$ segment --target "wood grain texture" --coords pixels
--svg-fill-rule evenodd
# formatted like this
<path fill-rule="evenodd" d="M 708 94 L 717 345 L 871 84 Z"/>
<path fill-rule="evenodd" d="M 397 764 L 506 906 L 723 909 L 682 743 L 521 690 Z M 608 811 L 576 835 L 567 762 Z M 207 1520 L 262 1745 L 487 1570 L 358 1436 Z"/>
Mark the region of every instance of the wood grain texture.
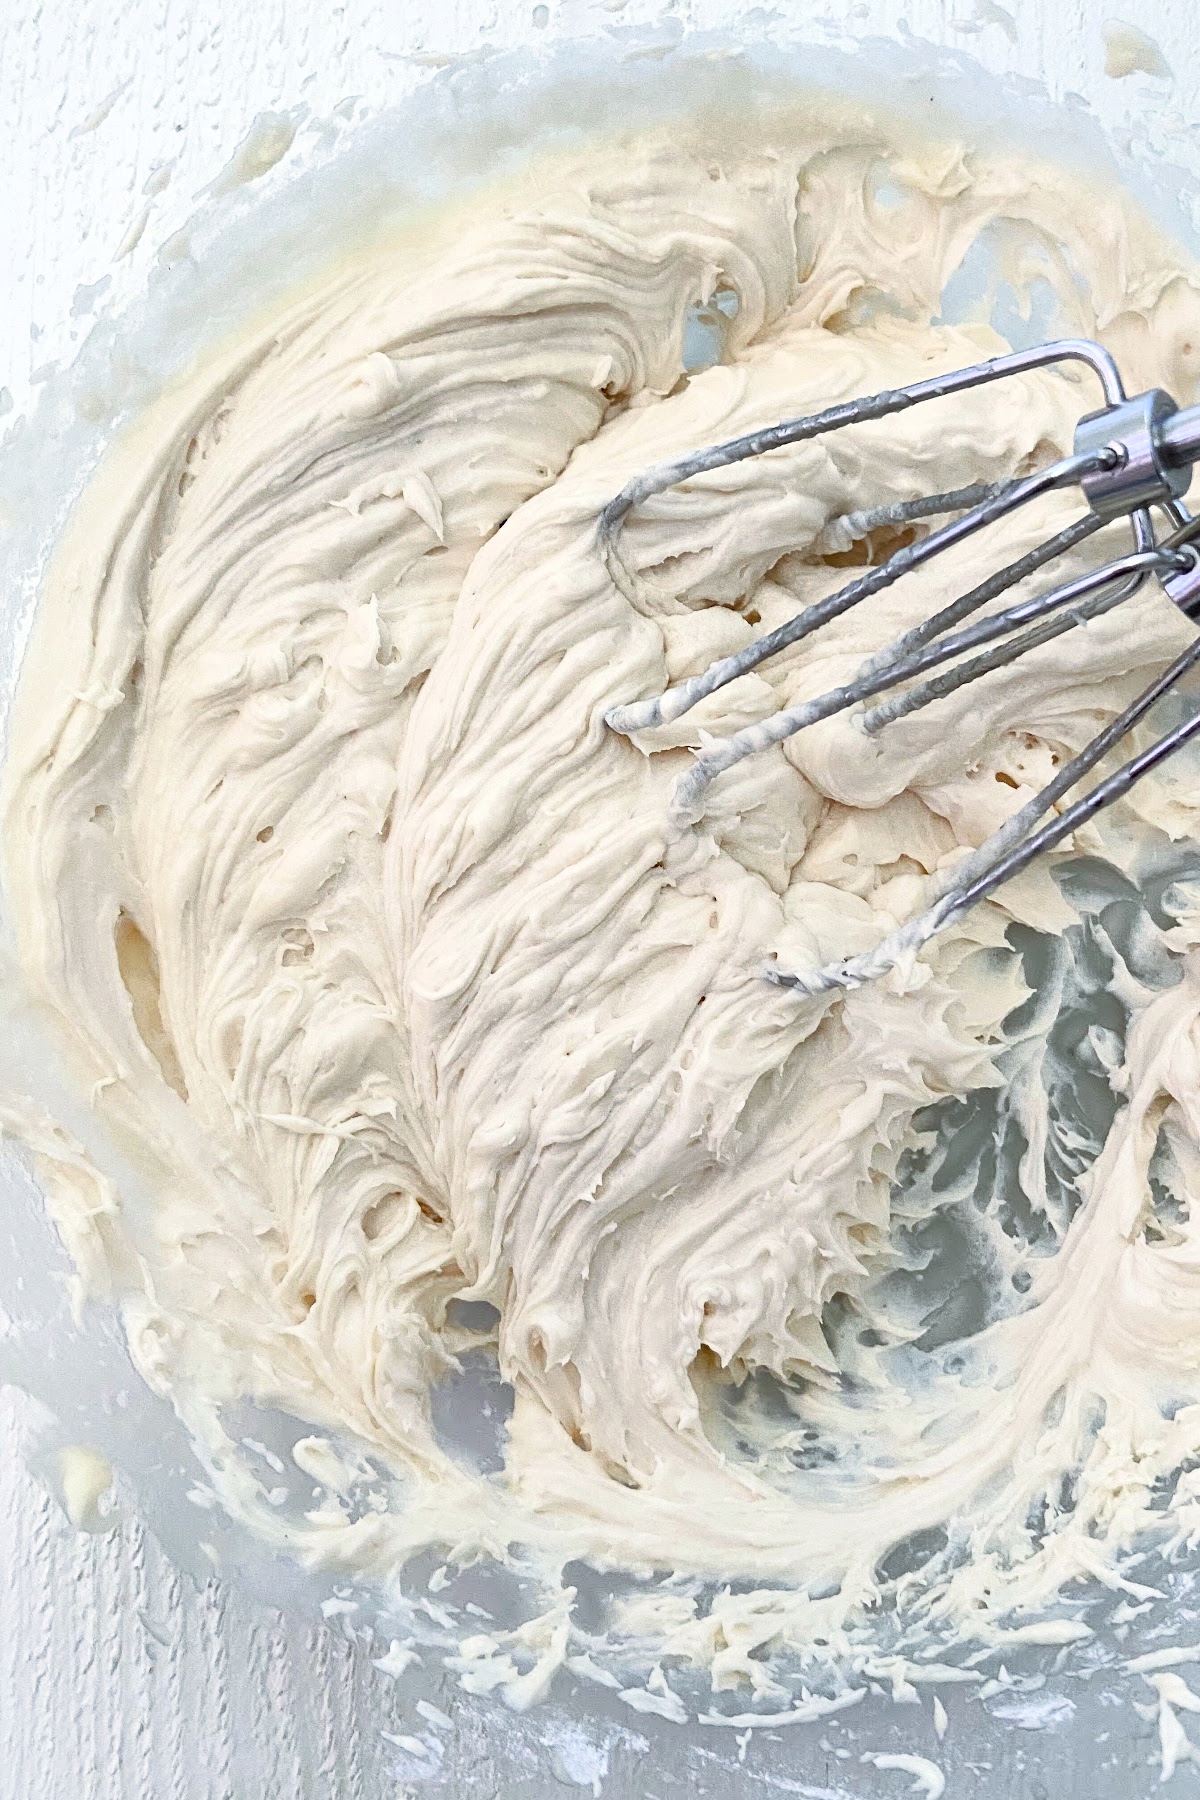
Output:
<path fill-rule="evenodd" d="M 361 1800 L 396 1790 L 385 1771 L 389 1747 L 378 1728 L 404 1731 L 407 1716 L 390 1681 L 372 1668 L 366 1646 L 352 1644 L 333 1629 L 265 1609 L 216 1580 L 201 1587 L 176 1570 L 138 1520 L 126 1516 L 112 1532 L 94 1536 L 72 1530 L 56 1501 L 11 1453 L 0 1463 L 0 1590 L 4 1597 L 0 1650 L 0 1793 L 10 1800 L 252 1800 Z M 19 1427 L 19 1405 L 10 1390 L 0 1408 L 5 1441 L 11 1447 Z"/>

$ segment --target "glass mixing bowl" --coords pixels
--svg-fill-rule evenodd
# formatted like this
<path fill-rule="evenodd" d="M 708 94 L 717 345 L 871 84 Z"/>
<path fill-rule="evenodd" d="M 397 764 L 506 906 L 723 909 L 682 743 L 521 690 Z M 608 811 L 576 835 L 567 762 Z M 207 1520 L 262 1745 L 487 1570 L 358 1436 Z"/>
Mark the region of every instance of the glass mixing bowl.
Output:
<path fill-rule="evenodd" d="M 322 264 L 331 235 L 387 217 L 573 136 L 670 115 L 733 59 L 757 81 L 800 80 L 1114 170 L 1173 231 L 1191 242 L 1200 164 L 1200 39 L 1189 0 L 1140 0 L 1137 23 L 1163 57 L 1095 6 L 838 0 L 748 12 L 726 0 L 420 4 L 234 8 L 225 0 L 194 0 L 183 15 L 155 0 L 130 0 L 117 18 L 93 0 L 32 0 L 9 11 L 0 68 L 8 130 L 10 202 L 0 226 L 7 378 L 0 462 L 0 674 L 7 708 L 47 547 L 113 431 L 176 370 Z M 1056 1669 L 1045 1653 L 983 1701 L 972 1688 L 942 1689 L 949 1725 L 939 1741 L 928 1704 L 895 1705 L 884 1686 L 844 1720 L 743 1736 L 636 1715 L 600 1690 L 563 1687 L 527 1715 L 461 1693 L 432 1657 L 403 1669 L 363 1598 L 270 1557 L 203 1502 L 203 1473 L 173 1415 L 133 1371 L 115 1315 L 95 1304 L 73 1318 L 66 1259 L 25 1158 L 3 1146 L 0 1293 L 2 1576 L 7 1602 L 0 1793 L 64 1800 L 376 1800 L 409 1792 L 549 1799 L 574 1790 L 621 1800 L 779 1793 L 866 1800 L 937 1784 L 910 1756 L 936 1760 L 949 1795 L 1124 1800 L 1156 1781 L 1156 1727 L 1133 1706 L 1151 1695 L 1134 1677 Z M 84 1536 L 63 1515 L 60 1450 L 79 1442 L 100 1450 L 117 1469 L 114 1509 Z M 86 1142 L 92 1126 L 58 1079 L 52 1053 L 18 1018 L 0 1046 L 0 1078 L 37 1088 Z M 244 1434 L 269 1457 L 289 1445 L 289 1421 L 247 1415 Z M 464 1431 L 489 1403 L 483 1377 L 445 1397 Z M 1186 1569 L 1179 1575 L 1170 1642 L 1198 1615 Z"/>

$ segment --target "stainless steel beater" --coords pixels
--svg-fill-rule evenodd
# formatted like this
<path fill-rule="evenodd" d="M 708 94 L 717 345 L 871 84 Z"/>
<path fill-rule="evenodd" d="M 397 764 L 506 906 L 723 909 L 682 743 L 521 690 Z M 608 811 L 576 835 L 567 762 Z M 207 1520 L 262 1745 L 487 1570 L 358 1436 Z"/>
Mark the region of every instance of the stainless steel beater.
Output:
<path fill-rule="evenodd" d="M 1200 405 L 1183 411 L 1162 388 L 1127 398 L 1116 362 L 1101 345 L 1072 338 L 1018 352 L 762 429 L 650 469 L 631 481 L 599 515 L 599 546 L 620 585 L 631 579 L 619 555 L 619 534 L 630 511 L 651 497 L 704 472 L 1028 370 L 1069 361 L 1084 362 L 1101 380 L 1106 405 L 1079 420 L 1071 455 L 1030 475 L 852 514 L 845 522 L 855 535 L 950 513 L 959 515 L 740 650 L 652 699 L 615 707 L 605 717 L 612 730 L 627 734 L 675 720 L 704 698 L 945 551 L 1040 496 L 1077 484 L 1088 506 L 1080 518 L 863 662 L 851 681 L 742 730 L 699 754 L 671 798 L 672 819 L 680 828 L 700 817 L 705 790 L 717 776 L 748 757 L 834 714 L 872 701 L 858 722 L 870 734 L 1126 601 L 1154 573 L 1168 597 L 1198 628 L 1197 640 L 997 831 L 935 886 L 933 903 L 871 951 L 803 973 L 763 970 L 775 984 L 809 995 L 861 985 L 909 959 L 929 938 L 1116 800 L 1200 732 L 1200 704 L 1196 712 L 1044 824 L 1040 822 L 1200 659 L 1200 514 L 1193 518 L 1182 502 L 1200 451 Z M 964 620 L 1113 520 L 1130 517 L 1132 550 L 1085 574 L 956 630 Z M 1158 530 L 1151 507 L 1166 521 Z"/>

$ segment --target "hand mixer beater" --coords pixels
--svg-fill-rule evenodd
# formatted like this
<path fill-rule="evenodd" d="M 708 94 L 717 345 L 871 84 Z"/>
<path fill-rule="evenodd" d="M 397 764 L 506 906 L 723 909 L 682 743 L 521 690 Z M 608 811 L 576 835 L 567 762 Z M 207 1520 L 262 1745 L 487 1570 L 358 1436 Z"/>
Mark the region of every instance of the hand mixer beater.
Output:
<path fill-rule="evenodd" d="M 971 536 L 1047 493 L 1078 485 L 1088 506 L 1082 517 L 863 661 L 851 681 L 744 728 L 699 754 L 671 797 L 672 819 L 679 828 L 701 817 L 705 790 L 724 771 L 821 720 L 868 703 L 858 722 L 869 735 L 1123 603 L 1154 574 L 1169 598 L 1197 627 L 1197 639 L 981 846 L 940 879 L 928 907 L 867 952 L 799 974 L 764 968 L 768 980 L 807 996 L 862 985 L 911 958 L 933 935 L 1067 837 L 1200 733 L 1200 708 L 1062 810 L 1055 810 L 1071 791 L 1200 660 L 1200 515 L 1192 518 L 1183 502 L 1200 449 L 1200 405 L 1183 411 L 1162 388 L 1128 398 L 1113 357 L 1098 343 L 1072 338 L 1013 353 L 771 426 L 649 469 L 628 483 L 599 516 L 599 545 L 617 581 L 625 583 L 618 539 L 629 512 L 649 498 L 705 472 L 1039 367 L 1081 361 L 1101 380 L 1106 405 L 1079 421 L 1071 454 L 1026 477 L 969 487 L 854 514 L 846 522 L 856 535 L 948 514 L 958 515 L 745 647 L 654 698 L 615 707 L 605 715 L 608 726 L 624 735 L 674 721 L 706 697 Z M 1128 516 L 1133 547 L 1096 569 L 964 626 L 962 622 L 1112 521 Z"/>

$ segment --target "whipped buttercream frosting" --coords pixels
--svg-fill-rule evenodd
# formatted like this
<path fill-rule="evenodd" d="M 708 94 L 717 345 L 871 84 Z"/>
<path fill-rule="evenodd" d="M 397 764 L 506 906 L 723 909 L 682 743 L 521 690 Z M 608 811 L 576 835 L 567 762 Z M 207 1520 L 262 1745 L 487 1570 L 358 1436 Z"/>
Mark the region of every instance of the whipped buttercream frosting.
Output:
<path fill-rule="evenodd" d="M 597 546 L 597 514 L 635 472 L 717 439 L 1000 352 L 1004 317 L 1040 334 L 1099 336 L 1134 390 L 1158 382 L 1189 402 L 1200 366 L 1200 273 L 1115 184 L 811 103 L 789 113 L 592 145 L 332 261 L 327 276 L 175 385 L 115 443 L 74 514 L 44 584 L 10 738 L 5 885 L 25 979 L 99 1119 L 144 1179 L 136 1205 L 101 1181 L 50 1122 L 32 1122 L 51 1204 L 89 1291 L 117 1297 L 137 1366 L 187 1422 L 224 1504 L 309 1561 L 385 1581 L 420 1549 L 732 1580 L 762 1626 L 735 1638 L 679 1589 L 650 1632 L 727 1680 L 766 1680 L 746 1646 L 827 1644 L 896 1589 L 895 1546 L 936 1546 L 911 1602 L 953 1627 L 1046 1608 L 1082 1578 L 1109 1581 L 1149 1528 L 1173 1544 L 1197 1530 L 1200 1402 L 1200 909 L 1142 913 L 1123 870 L 1197 832 L 1197 784 L 1172 766 L 1058 856 L 1055 868 L 1109 868 L 1131 935 L 1107 912 L 1104 972 L 1073 1050 L 1107 1098 L 1089 1155 L 1064 1161 L 1050 1051 L 1082 915 L 1067 881 L 1037 869 L 930 944 L 912 970 L 858 990 L 804 1000 L 762 978 L 871 947 L 1189 641 L 1191 629 L 1152 582 L 1129 604 L 872 737 L 845 716 L 807 731 L 717 779 L 694 826 L 669 827 L 670 791 L 698 747 L 846 678 L 873 649 L 1080 514 L 1078 494 L 1051 497 L 855 610 L 668 725 L 625 739 L 603 717 L 752 641 L 892 547 L 845 522 L 858 511 L 1028 470 L 1063 452 L 1100 393 L 1086 371 L 1042 371 L 694 478 L 629 516 L 619 585 Z M 434 1401 L 472 1345 L 493 1348 L 514 1400 L 499 1467 L 474 1466 L 439 1432 Z M 305 1422 L 295 1460 L 322 1484 L 323 1507 L 285 1526 L 241 1460 L 229 1417 L 246 1400 Z M 931 1147 L 954 1106 L 981 1094 L 1012 1129 L 1018 1196 L 970 1192 Z M 955 1231 L 979 1317 L 933 1329 L 918 1227 Z M 1063 560 L 1065 577 L 1127 547 L 1116 525 Z"/>

